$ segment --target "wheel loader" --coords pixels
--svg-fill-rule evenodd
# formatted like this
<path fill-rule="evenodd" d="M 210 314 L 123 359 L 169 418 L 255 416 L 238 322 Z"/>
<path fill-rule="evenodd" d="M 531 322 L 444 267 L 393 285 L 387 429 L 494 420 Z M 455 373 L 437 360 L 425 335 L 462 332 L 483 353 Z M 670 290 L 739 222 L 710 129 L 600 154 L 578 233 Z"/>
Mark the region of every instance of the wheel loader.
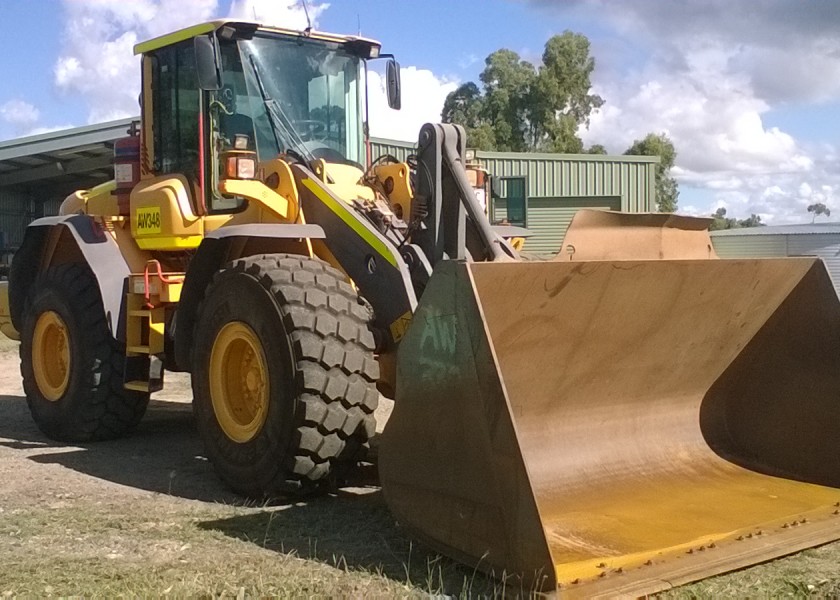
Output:
<path fill-rule="evenodd" d="M 554 261 L 526 261 L 489 223 L 465 175 L 465 130 L 455 125 L 426 124 L 408 161 L 371 156 L 367 133 L 367 63 L 387 57 L 373 39 L 214 20 L 137 45 L 142 71 L 141 122 L 115 145 L 115 180 L 67 197 L 58 216 L 33 221 L 11 266 L 2 331 L 19 336 L 23 384 L 33 419 L 55 441 L 85 442 L 123 436 L 136 426 L 168 370 L 191 373 L 197 429 L 218 476 L 235 491 L 251 497 L 315 493 L 341 483 L 375 433 L 374 412 L 381 392 L 396 399 L 379 447 L 379 472 L 385 498 L 399 524 L 435 549 L 498 576 L 520 578 L 525 589 L 574 595 L 642 595 L 840 538 L 840 304 L 820 259 L 720 260 L 714 255 L 704 219 L 587 211 L 577 214 Z M 399 68 L 391 56 L 386 70 L 389 105 L 400 108 Z"/>

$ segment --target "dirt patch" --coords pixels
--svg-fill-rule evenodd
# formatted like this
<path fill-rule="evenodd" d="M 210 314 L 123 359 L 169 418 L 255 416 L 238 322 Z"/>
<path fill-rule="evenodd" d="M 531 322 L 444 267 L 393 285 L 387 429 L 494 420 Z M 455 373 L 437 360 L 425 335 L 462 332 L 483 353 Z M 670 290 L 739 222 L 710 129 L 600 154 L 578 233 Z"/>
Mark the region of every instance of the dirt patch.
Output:
<path fill-rule="evenodd" d="M 188 595 L 221 594 L 242 595 L 409 596 L 428 592 L 461 594 L 465 590 L 492 594 L 498 584 L 462 566 L 425 550 L 400 531 L 390 516 L 378 488 L 363 477 L 336 494 L 303 502 L 256 506 L 229 492 L 218 480 L 205 456 L 192 420 L 190 378 L 181 374 L 167 374 L 166 390 L 154 395 L 145 418 L 134 434 L 120 440 L 80 445 L 60 444 L 47 439 L 32 422 L 21 387 L 16 344 L 0 344 L 0 481 L 0 564 L 5 565 L 0 580 L 0 595 Z M 377 413 L 381 422 L 387 420 L 391 404 L 386 400 Z"/>

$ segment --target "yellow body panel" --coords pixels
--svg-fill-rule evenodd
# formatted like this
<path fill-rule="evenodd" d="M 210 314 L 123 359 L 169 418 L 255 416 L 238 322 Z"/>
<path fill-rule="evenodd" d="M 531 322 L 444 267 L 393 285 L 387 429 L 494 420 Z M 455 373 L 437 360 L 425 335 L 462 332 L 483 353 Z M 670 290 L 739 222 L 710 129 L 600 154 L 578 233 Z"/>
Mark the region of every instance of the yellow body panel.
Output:
<path fill-rule="evenodd" d="M 413 195 L 411 189 L 409 178 L 409 166 L 405 163 L 392 163 L 375 166 L 374 171 L 376 177 L 386 191 L 391 187 L 388 197 L 392 206 L 397 216 L 407 221 L 411 213 L 411 204 Z"/>
<path fill-rule="evenodd" d="M 88 190 L 79 190 L 68 196 L 62 203 L 59 209 L 59 214 L 63 215 L 84 213 L 98 215 L 119 215 L 117 201 L 112 193 L 117 186 L 113 180 L 96 186 Z"/>
<path fill-rule="evenodd" d="M 197 247 L 204 235 L 204 224 L 202 219 L 194 213 L 190 201 L 189 187 L 185 177 L 181 175 L 169 175 L 141 181 L 131 193 L 130 208 L 131 230 L 140 248 L 151 250 L 176 250 Z"/>
<path fill-rule="evenodd" d="M 314 167 L 316 173 L 336 195 L 348 202 L 354 199 L 375 201 L 375 195 L 372 189 L 362 183 L 363 171 L 354 166 L 327 162 L 323 160 L 317 160 Z"/>
<path fill-rule="evenodd" d="M 288 212 L 290 220 L 297 221 L 299 212 L 299 197 L 296 183 L 288 163 L 280 159 L 273 159 L 263 163 L 260 165 L 265 175 L 264 181 L 269 181 L 275 174 L 277 178 L 277 184 L 273 190 L 288 202 L 289 206 Z"/>
<path fill-rule="evenodd" d="M 372 250 L 374 250 L 387 261 L 394 266 L 397 266 L 397 261 L 392 252 L 381 240 L 372 235 L 368 229 L 364 228 L 354 216 L 350 212 L 352 209 L 335 200 L 332 196 L 324 192 L 318 184 L 310 179 L 303 179 L 302 183 L 334 212 L 340 218 L 369 244 Z"/>
<path fill-rule="evenodd" d="M 217 22 L 207 22 L 166 34 L 138 44 L 134 46 L 134 54 L 136 55 L 145 53 L 162 47 L 171 45 L 213 31 L 218 28 Z"/>
<path fill-rule="evenodd" d="M 110 181 L 93 188 L 87 192 L 86 207 L 86 213 L 91 214 L 105 216 L 115 216 L 119 215 L 119 208 L 117 198 L 113 193 L 116 187 L 115 181 Z"/>
<path fill-rule="evenodd" d="M 261 181 L 249 180 L 228 179 L 220 182 L 219 187 L 220 191 L 224 194 L 232 196 L 239 196 L 258 201 L 264 207 L 285 221 L 289 216 L 289 201 L 284 197 L 265 185 Z"/>

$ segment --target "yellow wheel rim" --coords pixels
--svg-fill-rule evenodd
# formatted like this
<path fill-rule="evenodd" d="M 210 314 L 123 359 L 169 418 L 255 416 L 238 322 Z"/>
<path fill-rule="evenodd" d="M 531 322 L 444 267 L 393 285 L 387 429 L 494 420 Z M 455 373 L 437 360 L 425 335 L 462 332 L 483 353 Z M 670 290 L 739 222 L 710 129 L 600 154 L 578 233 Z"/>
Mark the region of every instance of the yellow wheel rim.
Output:
<path fill-rule="evenodd" d="M 210 392 L 212 404 L 218 423 L 228 438 L 239 443 L 248 442 L 258 434 L 265 422 L 268 410 L 269 386 L 267 362 L 260 341 L 251 327 L 239 320 L 227 324 L 220 330 L 213 345 L 210 360 Z"/>
<path fill-rule="evenodd" d="M 67 328 L 61 317 L 55 311 L 46 311 L 39 316 L 34 329 L 32 351 L 32 363 L 36 384 L 42 395 L 49 401 L 57 401 L 63 396 L 67 389 L 69 383 L 71 360 Z"/>

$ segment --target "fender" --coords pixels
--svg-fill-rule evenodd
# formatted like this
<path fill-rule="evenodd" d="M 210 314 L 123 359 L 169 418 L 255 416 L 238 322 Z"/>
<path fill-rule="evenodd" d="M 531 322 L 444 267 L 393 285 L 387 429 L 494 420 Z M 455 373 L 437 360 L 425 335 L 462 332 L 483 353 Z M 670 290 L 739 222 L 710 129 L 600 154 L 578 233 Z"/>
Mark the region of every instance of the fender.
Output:
<path fill-rule="evenodd" d="M 125 287 L 130 270 L 114 239 L 90 216 L 78 214 L 39 218 L 27 227 L 22 245 L 15 255 L 11 265 L 9 277 L 9 300 L 12 323 L 17 330 L 21 331 L 26 300 L 31 287 L 40 272 L 53 265 L 71 262 L 83 262 L 87 264 L 97 281 L 107 321 L 114 337 L 119 339 L 120 321 L 125 293 Z"/>
<path fill-rule="evenodd" d="M 300 224 L 246 224 L 223 227 L 209 234 L 203 239 L 189 264 L 171 332 L 174 339 L 175 366 L 182 371 L 190 371 L 190 354 L 197 317 L 198 308 L 215 273 L 230 261 L 255 254 L 283 252 L 297 254 L 308 254 L 305 238 L 322 239 L 326 236 L 321 226 Z"/>

